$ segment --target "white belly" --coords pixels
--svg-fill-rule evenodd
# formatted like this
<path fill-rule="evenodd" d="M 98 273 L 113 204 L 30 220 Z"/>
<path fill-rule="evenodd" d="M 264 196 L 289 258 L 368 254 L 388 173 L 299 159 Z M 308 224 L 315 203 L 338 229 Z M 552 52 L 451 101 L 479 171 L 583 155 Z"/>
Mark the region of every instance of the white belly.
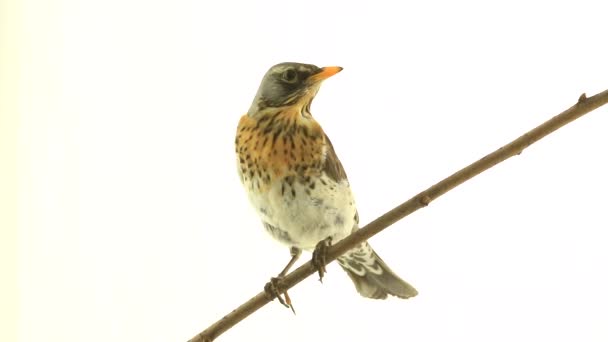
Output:
<path fill-rule="evenodd" d="M 265 223 L 266 230 L 276 239 L 289 246 L 310 250 L 314 248 L 318 242 L 331 236 L 333 244 L 349 235 L 356 224 L 356 207 L 347 179 L 337 183 L 323 175 L 321 179 L 316 181 L 313 189 L 310 185 L 296 182 L 289 186 L 284 182 L 274 181 L 267 192 L 261 193 L 249 190 L 249 200 Z"/>

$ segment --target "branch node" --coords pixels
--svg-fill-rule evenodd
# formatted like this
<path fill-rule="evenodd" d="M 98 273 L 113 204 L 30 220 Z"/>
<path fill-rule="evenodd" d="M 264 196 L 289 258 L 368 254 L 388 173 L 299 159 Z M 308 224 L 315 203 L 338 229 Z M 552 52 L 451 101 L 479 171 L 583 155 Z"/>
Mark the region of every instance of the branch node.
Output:
<path fill-rule="evenodd" d="M 419 198 L 419 202 L 421 205 L 425 207 L 429 205 L 432 200 L 426 193 Z"/>
<path fill-rule="evenodd" d="M 581 103 L 586 101 L 587 99 L 586 93 L 582 93 L 579 98 L 578 101 L 578 103 Z"/>

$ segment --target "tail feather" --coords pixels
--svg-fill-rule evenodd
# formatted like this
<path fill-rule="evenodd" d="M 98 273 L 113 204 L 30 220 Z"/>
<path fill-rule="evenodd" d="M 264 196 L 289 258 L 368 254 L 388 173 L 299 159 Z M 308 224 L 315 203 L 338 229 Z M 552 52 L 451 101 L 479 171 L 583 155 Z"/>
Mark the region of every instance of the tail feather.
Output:
<path fill-rule="evenodd" d="M 364 297 L 376 299 L 385 299 L 389 294 L 404 299 L 416 296 L 418 294 L 417 290 L 397 276 L 376 253 L 366 241 L 337 259 L 339 263 L 353 281 L 358 292 Z"/>

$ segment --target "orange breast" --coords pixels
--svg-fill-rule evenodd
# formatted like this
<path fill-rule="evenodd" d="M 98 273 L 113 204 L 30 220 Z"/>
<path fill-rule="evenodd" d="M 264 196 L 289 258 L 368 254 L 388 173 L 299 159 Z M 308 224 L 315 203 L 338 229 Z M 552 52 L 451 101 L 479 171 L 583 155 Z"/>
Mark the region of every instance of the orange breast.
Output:
<path fill-rule="evenodd" d="M 298 111 L 285 111 L 271 114 L 255 119 L 245 115 L 240 119 L 235 142 L 239 170 L 243 181 L 263 191 L 271 181 L 289 176 L 302 177 L 307 177 L 321 173 L 325 142 L 325 136 L 319 124 L 311 117 L 307 118 L 302 116 Z"/>

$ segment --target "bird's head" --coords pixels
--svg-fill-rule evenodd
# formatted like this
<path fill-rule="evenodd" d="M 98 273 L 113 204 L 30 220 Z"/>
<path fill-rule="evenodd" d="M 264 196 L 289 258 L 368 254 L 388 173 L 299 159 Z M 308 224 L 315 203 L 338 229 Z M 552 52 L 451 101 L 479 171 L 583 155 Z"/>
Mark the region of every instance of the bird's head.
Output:
<path fill-rule="evenodd" d="M 281 63 L 270 68 L 265 75 L 262 81 L 252 104 L 248 112 L 250 116 L 254 117 L 259 113 L 264 111 L 290 106 L 296 106 L 307 109 L 316 94 L 322 81 L 334 75 L 343 69 L 335 66 L 320 68 L 314 65 L 297 63 Z"/>

